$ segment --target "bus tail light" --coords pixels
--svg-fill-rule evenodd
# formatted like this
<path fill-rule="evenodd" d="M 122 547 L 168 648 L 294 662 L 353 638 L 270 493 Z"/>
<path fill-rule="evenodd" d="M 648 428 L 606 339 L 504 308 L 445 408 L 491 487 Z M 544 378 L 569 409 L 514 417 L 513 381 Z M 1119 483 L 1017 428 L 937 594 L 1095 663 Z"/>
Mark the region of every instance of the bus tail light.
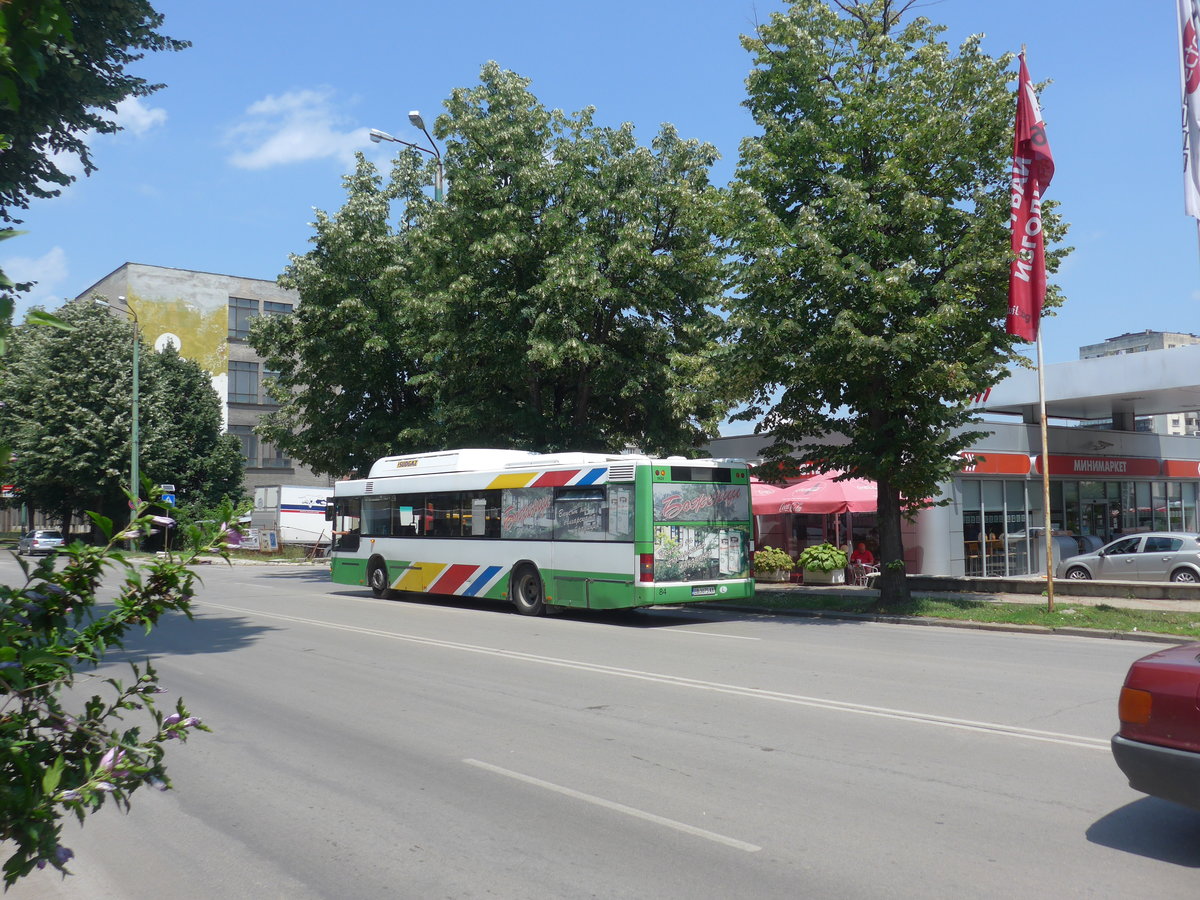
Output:
<path fill-rule="evenodd" d="M 654 582 L 654 553 L 644 553 L 639 555 L 639 582 Z"/>

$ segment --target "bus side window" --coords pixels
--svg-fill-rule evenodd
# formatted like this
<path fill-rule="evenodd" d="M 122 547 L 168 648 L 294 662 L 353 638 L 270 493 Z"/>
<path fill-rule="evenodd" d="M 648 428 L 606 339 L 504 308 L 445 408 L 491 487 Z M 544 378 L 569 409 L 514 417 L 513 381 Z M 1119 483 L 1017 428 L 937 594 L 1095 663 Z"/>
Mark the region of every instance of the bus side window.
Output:
<path fill-rule="evenodd" d="M 607 541 L 632 541 L 634 537 L 634 486 L 630 484 L 609 484 L 607 499 Z"/>
<path fill-rule="evenodd" d="M 335 541 L 334 550 L 349 551 L 357 550 L 360 542 L 361 526 L 361 498 L 355 497 L 347 497 L 335 499 L 334 531 Z"/>

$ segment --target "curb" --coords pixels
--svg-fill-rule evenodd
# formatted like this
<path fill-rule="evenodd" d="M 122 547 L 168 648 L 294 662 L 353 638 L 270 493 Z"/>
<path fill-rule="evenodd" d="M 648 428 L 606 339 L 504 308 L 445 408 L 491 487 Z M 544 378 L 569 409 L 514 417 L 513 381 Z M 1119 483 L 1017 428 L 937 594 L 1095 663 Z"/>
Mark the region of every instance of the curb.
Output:
<path fill-rule="evenodd" d="M 734 612 L 745 612 L 764 615 L 835 620 L 929 627 L 939 627 L 1021 634 L 1039 634 L 1136 641 L 1169 644 L 1186 644 L 1194 642 L 1195 638 L 1145 632 L 1118 632 L 1072 627 L 1053 628 L 1039 625 L 1022 625 L 920 617 L 911 617 L 864 613 L 848 613 L 818 610 L 781 610 L 723 604 L 703 603 L 690 605 L 703 608 Z"/>

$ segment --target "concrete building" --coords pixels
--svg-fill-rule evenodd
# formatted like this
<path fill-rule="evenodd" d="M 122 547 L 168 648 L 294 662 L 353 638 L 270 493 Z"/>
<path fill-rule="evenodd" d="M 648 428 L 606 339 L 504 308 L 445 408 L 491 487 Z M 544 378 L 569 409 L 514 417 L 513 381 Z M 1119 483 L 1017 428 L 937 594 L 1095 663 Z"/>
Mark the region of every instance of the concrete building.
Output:
<path fill-rule="evenodd" d="M 300 299 L 294 291 L 285 290 L 272 281 L 127 262 L 80 293 L 76 299 L 87 300 L 99 295 L 117 307 L 126 307 L 135 313 L 145 344 L 160 350 L 169 342 L 175 344 L 181 355 L 202 365 L 212 376 L 212 384 L 224 403 L 224 428 L 240 439 L 246 463 L 245 487 L 252 497 L 256 487 L 271 485 L 328 486 L 333 480 L 313 473 L 252 432 L 261 417 L 276 408 L 264 387 L 271 374 L 246 340 L 251 319 L 261 315 L 290 315 Z"/>
<path fill-rule="evenodd" d="M 1172 333 L 1146 330 L 1138 333 L 1129 333 L 1110 338 L 1101 343 L 1079 347 L 1080 360 L 1167 349 L 1200 344 L 1200 337 L 1189 333 Z M 1147 430 L 1158 434 L 1191 435 L 1200 434 L 1200 412 L 1191 410 L 1138 418 L 1136 424 L 1137 430 Z"/>

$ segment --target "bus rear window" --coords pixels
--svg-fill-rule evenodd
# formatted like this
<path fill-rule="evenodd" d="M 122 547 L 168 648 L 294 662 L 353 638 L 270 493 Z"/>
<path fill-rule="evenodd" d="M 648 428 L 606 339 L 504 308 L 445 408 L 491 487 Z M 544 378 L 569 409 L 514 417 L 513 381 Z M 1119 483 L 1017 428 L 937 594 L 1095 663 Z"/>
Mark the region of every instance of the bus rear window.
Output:
<path fill-rule="evenodd" d="M 748 485 L 689 483 L 671 483 L 655 482 L 653 486 L 654 522 L 659 523 L 681 522 L 696 523 L 743 522 L 750 520 L 750 495 Z"/>

